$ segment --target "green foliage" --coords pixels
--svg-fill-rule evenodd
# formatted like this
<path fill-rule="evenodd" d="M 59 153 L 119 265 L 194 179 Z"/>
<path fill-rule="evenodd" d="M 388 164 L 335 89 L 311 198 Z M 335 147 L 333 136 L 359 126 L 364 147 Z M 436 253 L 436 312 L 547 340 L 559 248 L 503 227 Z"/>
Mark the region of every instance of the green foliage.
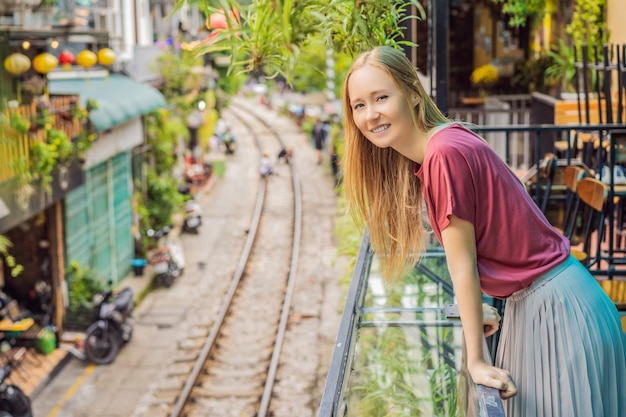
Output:
<path fill-rule="evenodd" d="M 23 265 L 17 263 L 15 257 L 10 254 L 9 250 L 13 245 L 9 238 L 3 235 L 0 235 L 0 254 L 4 259 L 8 268 L 10 269 L 12 277 L 16 277 L 20 275 L 23 271 Z"/>
<path fill-rule="evenodd" d="M 100 109 L 99 108 L 99 103 L 94 99 L 87 99 L 85 104 L 85 108 L 87 112 L 88 113 L 92 111 Z"/>
<path fill-rule="evenodd" d="M 41 181 L 42 187 L 49 190 L 49 186 L 53 179 L 53 171 L 59 164 L 69 161 L 73 154 L 75 148 L 71 141 L 65 132 L 57 129 L 50 129 L 46 131 L 46 140 L 33 142 L 30 149 L 30 168 L 32 179 Z"/>
<path fill-rule="evenodd" d="M 57 154 L 57 162 L 62 163 L 67 162 L 73 154 L 74 150 L 74 147 L 69 137 L 64 131 L 56 129 L 49 129 L 46 133 L 46 142 Z"/>
<path fill-rule="evenodd" d="M 548 76 L 549 70 L 556 62 L 552 54 L 541 52 L 538 56 L 530 58 L 517 64 L 515 75 L 512 80 L 512 86 L 521 87 L 528 93 L 535 91 L 547 94 L 557 82 L 560 82 L 560 78 Z"/>
<path fill-rule="evenodd" d="M 38 129 L 47 129 L 45 130 L 51 129 L 54 122 L 54 117 L 46 105 L 41 103 L 37 106 L 37 110 L 31 121 Z"/>
<path fill-rule="evenodd" d="M 31 124 L 29 120 L 17 113 L 13 113 L 10 117 L 9 125 L 13 128 L 20 132 L 20 133 L 25 134 L 29 131 Z"/>
<path fill-rule="evenodd" d="M 576 91 L 573 85 L 575 74 L 575 57 L 580 63 L 583 59 L 582 45 L 588 45 L 587 58 L 590 63 L 595 61 L 595 47 L 600 55 L 603 45 L 609 40 L 609 32 L 606 26 L 604 13 L 606 5 L 606 0 L 576 0 L 574 11 L 571 22 L 566 26 L 565 31 L 571 37 L 568 41 L 561 39 L 558 45 L 553 46 L 548 53 L 554 62 L 546 69 L 546 77 L 556 83 L 562 89 L 566 91 Z M 596 72 L 591 70 L 592 83 L 596 82 Z"/>
<path fill-rule="evenodd" d="M 94 295 L 106 287 L 94 270 L 88 267 L 83 266 L 77 261 L 71 261 L 67 271 L 68 297 L 70 302 L 69 315 L 81 314 L 85 308 L 91 308 Z"/>
<path fill-rule="evenodd" d="M 516 28 L 526 26 L 527 20 L 530 18 L 540 18 L 545 14 L 546 6 L 546 0 L 491 0 L 493 3 L 502 5 L 502 12 L 509 15 L 509 26 Z"/>
<path fill-rule="evenodd" d="M 184 204 L 184 196 L 178 192 L 178 185 L 175 180 L 171 175 L 159 175 L 152 169 L 148 169 L 147 174 L 147 191 L 144 202 L 146 208 L 149 215 L 147 225 L 154 229 L 159 229 L 165 226 L 173 224 L 173 214 Z"/>
<path fill-rule="evenodd" d="M 546 68 L 545 73 L 546 79 L 551 80 L 561 88 L 567 91 L 575 91 L 572 84 L 576 73 L 574 55 L 574 47 L 573 47 L 563 40 L 560 40 L 559 44 L 552 47 L 553 48 L 547 53 L 553 62 Z"/>
<path fill-rule="evenodd" d="M 362 329 L 359 351 L 359 362 L 354 368 L 358 371 L 353 374 L 351 384 L 354 407 L 358 407 L 358 414 L 362 416 L 423 416 L 456 417 L 460 415 L 457 403 L 457 372 L 453 367 L 438 358 L 434 358 L 428 341 L 432 336 L 425 329 L 410 331 L 402 327 L 378 328 L 378 332 L 373 332 Z M 441 330 L 442 342 L 450 343 L 453 339 L 450 329 Z M 414 336 L 422 340 L 423 344 L 415 343 Z"/>
<path fill-rule="evenodd" d="M 609 33 L 606 25 L 604 13 L 606 5 L 606 0 L 576 0 L 574 11 L 571 22 L 566 28 L 566 33 L 570 35 L 575 45 L 579 47 L 584 44 L 590 45 L 590 50 L 594 45 L 600 48 L 609 39 Z"/>
<path fill-rule="evenodd" d="M 168 103 L 172 104 L 175 103 L 184 111 L 196 105 L 185 100 L 185 96 L 194 91 L 200 90 L 206 87 L 206 76 L 203 72 L 194 70 L 194 68 L 202 67 L 202 63 L 197 56 L 189 53 L 181 52 L 180 54 L 176 53 L 172 50 L 164 50 L 159 56 L 157 60 L 157 69 L 163 77 L 164 84 L 161 90 Z"/>
<path fill-rule="evenodd" d="M 32 144 L 30 150 L 30 164 L 33 180 L 40 180 L 42 187 L 49 190 L 49 186 L 53 179 L 52 172 L 57 163 L 58 156 L 58 152 L 46 142 L 37 141 Z"/>
<path fill-rule="evenodd" d="M 426 13 L 418 0 L 398 0 L 387 2 L 380 2 L 376 0 L 319 0 L 297 1 L 253 0 L 249 6 L 241 6 L 231 0 L 218 0 L 206 5 L 206 14 L 221 13 L 225 10 L 237 12 L 225 14 L 228 28 L 212 32 L 210 40 L 198 48 L 198 53 L 231 57 L 227 74 L 263 74 L 270 78 L 281 75 L 286 79 L 288 84 L 294 83 L 297 74 L 304 70 L 311 73 L 325 73 L 325 59 L 314 58 L 311 63 L 302 57 L 309 51 L 325 50 L 332 47 L 336 53 L 344 53 L 353 56 L 376 45 L 390 45 L 396 47 L 414 44 L 403 37 L 406 22 L 411 19 L 423 19 Z M 175 7 L 180 8 L 186 0 L 178 0 Z"/>
<path fill-rule="evenodd" d="M 175 150 L 178 139 L 187 140 L 189 133 L 180 116 L 173 114 L 171 110 L 161 109 L 146 116 L 146 131 L 147 143 L 150 145 L 152 165 L 157 174 L 167 174 L 171 173 L 173 167 L 176 162 L 175 157 Z"/>
<path fill-rule="evenodd" d="M 320 35 L 314 33 L 310 38 L 303 43 L 302 53 L 298 62 L 292 84 L 293 90 L 301 92 L 307 92 L 324 91 L 326 88 L 326 75 L 325 71 L 326 61 L 326 49 Z"/>
<path fill-rule="evenodd" d="M 430 378 L 430 383 L 434 415 L 441 416 L 456 417 L 459 413 L 456 402 L 458 391 L 458 373 L 453 367 L 446 363 L 442 363 L 439 367 L 435 368 Z"/>
<path fill-rule="evenodd" d="M 24 155 L 11 161 L 11 166 L 16 172 L 22 185 L 29 184 L 32 180 L 40 181 L 41 185 L 45 190 L 49 191 L 53 177 L 52 173 L 59 164 L 67 163 L 76 157 L 81 158 L 92 145 L 97 136 L 89 122 L 89 112 L 97 107 L 97 101 L 89 100 L 85 109 L 79 107 L 76 103 L 72 103 L 67 114 L 74 120 L 78 120 L 82 128 L 73 142 L 64 130 L 53 128 L 55 121 L 55 115 L 51 113 L 47 105 L 40 103 L 37 107 L 37 113 L 29 120 L 17 112 L 10 115 L 9 125 L 25 136 L 31 131 L 40 132 L 45 132 L 45 139 L 31 140 L 30 151 L 28 158 Z"/>
<path fill-rule="evenodd" d="M 144 201 L 141 191 L 136 187 L 133 193 L 133 204 L 137 215 L 139 219 L 139 233 L 141 241 L 141 245 L 139 253 L 136 253 L 136 256 L 145 258 L 147 254 L 147 249 L 153 244 L 153 240 L 147 236 L 146 231 L 152 227 L 150 223 L 150 213 Z"/>
<path fill-rule="evenodd" d="M 386 2 L 381 2 L 377 0 L 331 0 L 323 12 L 326 16 L 322 24 L 322 32 L 330 36 L 330 40 L 336 52 L 345 52 L 352 57 L 375 46 L 386 45 L 398 48 L 405 46 L 417 46 L 412 42 L 405 39 L 403 32 L 406 28 L 405 24 L 410 20 L 423 20 L 426 15 L 421 3 L 417 0 L 398 0 Z"/>

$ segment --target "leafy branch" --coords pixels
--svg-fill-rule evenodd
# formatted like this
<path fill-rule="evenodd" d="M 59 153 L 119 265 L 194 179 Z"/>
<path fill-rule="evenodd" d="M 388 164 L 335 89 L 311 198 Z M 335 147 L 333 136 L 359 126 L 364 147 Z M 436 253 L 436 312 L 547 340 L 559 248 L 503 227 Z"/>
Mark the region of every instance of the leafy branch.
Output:
<path fill-rule="evenodd" d="M 13 245 L 9 238 L 3 235 L 0 235 L 0 253 L 4 258 L 8 267 L 11 271 L 11 276 L 16 277 L 22 273 L 23 269 L 23 265 L 17 263 L 15 257 L 10 254 L 9 250 Z"/>

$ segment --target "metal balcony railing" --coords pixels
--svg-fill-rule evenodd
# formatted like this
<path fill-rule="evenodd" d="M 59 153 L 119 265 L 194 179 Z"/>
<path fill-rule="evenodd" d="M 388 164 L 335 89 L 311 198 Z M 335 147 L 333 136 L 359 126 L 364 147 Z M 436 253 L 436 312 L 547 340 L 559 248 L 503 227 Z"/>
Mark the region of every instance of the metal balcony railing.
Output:
<path fill-rule="evenodd" d="M 413 272 L 404 279 L 394 283 L 384 282 L 378 274 L 378 260 L 370 249 L 368 236 L 364 235 L 358 255 L 344 309 L 319 410 L 318 417 L 378 416 L 387 414 L 389 408 L 406 411 L 406 415 L 445 416 L 479 415 L 493 417 L 505 416 L 498 395 L 483 387 L 473 386 L 462 366 L 462 335 L 460 323 L 446 317 L 445 306 L 455 302 L 443 252 L 434 242 Z M 529 143 L 534 165 L 525 172 L 517 172 L 538 203 L 542 195 L 542 183 L 532 179 L 541 177 L 541 149 L 550 148 L 559 153 L 559 166 L 582 163 L 593 176 L 605 165 L 626 164 L 626 126 L 619 124 L 560 125 L 471 126 L 481 135 L 497 134 L 502 158 L 507 162 L 516 157 L 512 142 L 523 136 Z M 595 276 L 626 275 L 626 268 L 618 268 L 626 259 L 622 252 L 613 249 L 614 227 L 608 227 L 608 236 L 603 249 L 603 267 L 589 269 Z M 624 198 L 624 185 L 617 188 L 612 173 L 607 180 L 607 225 L 614 225 L 616 197 Z M 478 404 L 470 399 L 469 391 L 476 388 L 478 398 L 488 397 L 489 401 Z M 478 406 L 487 407 L 477 411 Z"/>
<path fill-rule="evenodd" d="M 443 252 L 435 243 L 424 255 L 418 267 L 401 281 L 390 283 L 383 281 L 378 272 L 378 260 L 369 248 L 369 239 L 366 233 L 362 242 L 346 302 L 319 410 L 318 417 L 378 416 L 401 410 L 403 415 L 422 416 L 449 416 L 482 415 L 488 417 L 504 417 L 502 404 L 497 391 L 474 386 L 463 369 L 462 356 L 462 334 L 460 321 L 446 317 L 446 306 L 455 302 Z M 468 390 L 476 388 L 475 395 L 470 395 Z M 480 398 L 488 398 L 487 402 L 480 402 Z"/>

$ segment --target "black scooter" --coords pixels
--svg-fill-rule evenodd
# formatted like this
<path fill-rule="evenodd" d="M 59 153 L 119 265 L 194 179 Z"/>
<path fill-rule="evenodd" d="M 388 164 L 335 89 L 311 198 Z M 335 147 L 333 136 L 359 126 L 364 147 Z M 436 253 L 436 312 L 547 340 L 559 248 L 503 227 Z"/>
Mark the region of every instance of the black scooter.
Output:
<path fill-rule="evenodd" d="M 12 370 L 10 365 L 6 365 L 0 368 L 0 417 L 33 417 L 32 410 L 31 401 L 27 395 L 16 385 L 6 383 L 5 381 L 10 375 Z"/>
<path fill-rule="evenodd" d="M 125 288 L 114 296 L 111 289 L 104 290 L 94 295 L 94 305 L 97 315 L 96 321 L 87 328 L 84 343 L 84 353 L 87 360 L 97 364 L 109 364 L 115 359 L 123 343 L 128 342 L 131 338 L 134 326 L 134 321 L 132 314 L 134 307 L 134 294 L 131 288 Z"/>
<path fill-rule="evenodd" d="M 195 234 L 199 234 L 199 228 L 202 223 L 202 215 L 200 205 L 196 199 L 192 196 L 190 187 L 185 185 L 178 188 L 178 192 L 188 197 L 184 204 L 185 216 L 181 231 L 188 233 Z"/>

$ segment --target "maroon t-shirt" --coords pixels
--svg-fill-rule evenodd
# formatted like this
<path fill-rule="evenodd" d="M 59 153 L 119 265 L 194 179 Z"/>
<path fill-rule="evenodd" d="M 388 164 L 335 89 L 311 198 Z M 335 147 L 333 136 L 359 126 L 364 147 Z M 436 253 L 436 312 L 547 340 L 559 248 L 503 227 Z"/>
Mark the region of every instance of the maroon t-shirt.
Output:
<path fill-rule="evenodd" d="M 434 133 L 428 144 L 423 164 L 416 166 L 415 174 L 421 179 L 430 223 L 437 238 L 441 243 L 441 232 L 449 223 L 449 216 L 454 215 L 473 224 L 476 236 L 477 263 L 482 291 L 494 297 L 506 298 L 516 291 L 528 287 L 538 277 L 565 260 L 569 254 L 569 240 L 552 227 L 517 177 L 485 141 L 458 123 L 454 123 Z"/>

